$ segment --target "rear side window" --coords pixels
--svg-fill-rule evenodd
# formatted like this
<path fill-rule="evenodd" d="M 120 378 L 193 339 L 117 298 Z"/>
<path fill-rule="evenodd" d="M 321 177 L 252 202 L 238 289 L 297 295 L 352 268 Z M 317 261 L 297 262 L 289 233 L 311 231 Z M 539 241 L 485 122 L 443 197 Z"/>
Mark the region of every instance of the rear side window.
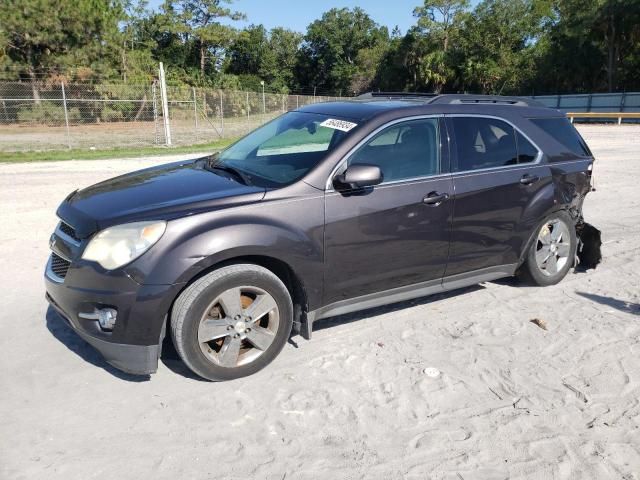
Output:
<path fill-rule="evenodd" d="M 538 155 L 538 151 L 536 147 L 520 133 L 521 132 L 516 131 L 516 135 L 518 156 L 518 164 L 534 162 Z"/>
<path fill-rule="evenodd" d="M 498 167 L 517 164 L 518 160 L 516 141 L 514 128 L 506 122 L 497 119 L 478 117 L 452 117 L 452 121 L 454 129 L 457 152 L 457 164 L 453 171 L 467 171 Z"/>
<path fill-rule="evenodd" d="M 566 147 L 573 153 L 580 156 L 591 156 L 591 152 L 584 141 L 569 120 L 563 117 L 558 117 L 554 118 L 543 118 L 531 119 L 532 122 L 543 130 L 557 141 Z"/>

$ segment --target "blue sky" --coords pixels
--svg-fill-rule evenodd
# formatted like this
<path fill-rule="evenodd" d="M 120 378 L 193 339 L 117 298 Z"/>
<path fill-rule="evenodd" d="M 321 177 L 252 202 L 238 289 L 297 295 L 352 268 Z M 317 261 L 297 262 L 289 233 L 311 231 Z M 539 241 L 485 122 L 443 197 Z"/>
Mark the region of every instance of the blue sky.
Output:
<path fill-rule="evenodd" d="M 281 26 L 301 32 L 305 31 L 308 24 L 321 17 L 322 13 L 334 7 L 339 8 L 346 7 L 351 8 L 359 6 L 365 10 L 378 23 L 389 27 L 390 32 L 397 24 L 403 33 L 417 21 L 412 14 L 414 8 L 422 4 L 422 0 L 380 0 L 350 1 L 332 0 L 328 2 L 317 1 L 293 0 L 235 0 L 231 7 L 246 14 L 248 18 L 246 22 L 236 22 L 235 24 L 240 27 L 252 24 L 263 24 L 269 29 L 276 26 Z M 156 8 L 161 4 L 161 0 L 150 0 L 149 7 Z"/>

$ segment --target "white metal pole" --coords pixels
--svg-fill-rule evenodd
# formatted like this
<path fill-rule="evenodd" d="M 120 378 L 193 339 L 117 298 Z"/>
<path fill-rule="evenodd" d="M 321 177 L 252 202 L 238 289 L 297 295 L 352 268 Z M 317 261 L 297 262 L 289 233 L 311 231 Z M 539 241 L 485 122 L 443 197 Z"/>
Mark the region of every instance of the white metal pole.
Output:
<path fill-rule="evenodd" d="M 266 114 L 266 109 L 265 92 L 264 81 L 261 81 L 262 90 L 263 108 L 263 115 Z"/>
<path fill-rule="evenodd" d="M 158 121 L 158 116 L 157 93 L 157 82 L 155 79 L 152 84 L 153 109 L 154 123 L 154 128 L 155 140 L 154 142 L 156 145 L 160 143 Z"/>
<path fill-rule="evenodd" d="M 198 121 L 197 104 L 197 100 L 195 87 L 192 87 L 193 98 L 194 108 L 194 116 L 195 130 L 195 134 L 196 142 L 198 139 Z"/>
<path fill-rule="evenodd" d="M 205 119 L 208 119 L 208 114 L 207 112 L 208 108 L 207 101 L 206 92 L 203 88 L 203 114 Z"/>
<path fill-rule="evenodd" d="M 169 113 L 167 95 L 164 69 L 163 62 L 159 62 L 159 66 L 160 82 L 162 105 L 163 116 L 165 135 L 166 146 L 171 146 L 172 144 L 170 126 Z"/>
<path fill-rule="evenodd" d="M 224 115 L 223 96 L 223 92 L 224 91 L 220 90 L 220 106 L 221 126 L 221 134 L 224 134 Z"/>
<path fill-rule="evenodd" d="M 69 126 L 68 111 L 67 106 L 66 95 L 65 91 L 64 84 L 65 83 L 61 82 L 61 86 L 63 101 L 64 112 L 66 129 L 67 139 L 68 148 L 71 149 L 70 134 Z"/>

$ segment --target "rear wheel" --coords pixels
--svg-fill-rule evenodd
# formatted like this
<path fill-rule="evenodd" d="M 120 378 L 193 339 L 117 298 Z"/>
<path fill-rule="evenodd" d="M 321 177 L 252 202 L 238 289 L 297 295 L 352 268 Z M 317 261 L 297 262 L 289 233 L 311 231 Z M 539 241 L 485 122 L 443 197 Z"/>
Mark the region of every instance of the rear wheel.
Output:
<path fill-rule="evenodd" d="M 528 280 L 537 285 L 545 286 L 556 284 L 564 278 L 574 263 L 576 254 L 577 240 L 574 223 L 569 215 L 564 212 L 557 212 L 548 217 L 539 228 L 537 234 L 530 247 L 524 264 L 521 270 L 522 275 Z"/>
<path fill-rule="evenodd" d="M 188 287 L 176 300 L 171 319 L 171 333 L 176 350 L 186 365 L 195 373 L 209 380 L 229 380 L 252 374 L 263 368 L 273 360 L 283 348 L 290 334 L 293 321 L 293 307 L 287 288 L 277 276 L 265 268 L 249 263 L 224 267 L 201 278 Z"/>

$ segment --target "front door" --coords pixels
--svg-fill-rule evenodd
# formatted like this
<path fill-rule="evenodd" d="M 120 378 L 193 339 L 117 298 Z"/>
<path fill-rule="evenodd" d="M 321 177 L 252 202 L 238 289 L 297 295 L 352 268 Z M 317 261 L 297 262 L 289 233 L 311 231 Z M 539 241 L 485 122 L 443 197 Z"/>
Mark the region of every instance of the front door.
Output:
<path fill-rule="evenodd" d="M 371 164 L 379 166 L 384 176 L 383 184 L 368 189 L 349 191 L 327 191 L 325 198 L 325 304 L 417 283 L 441 280 L 447 263 L 453 204 L 450 200 L 453 194 L 451 177 L 443 166 L 439 118 L 421 118 L 392 124 L 373 136 L 351 155 L 337 173 L 354 164 Z"/>

